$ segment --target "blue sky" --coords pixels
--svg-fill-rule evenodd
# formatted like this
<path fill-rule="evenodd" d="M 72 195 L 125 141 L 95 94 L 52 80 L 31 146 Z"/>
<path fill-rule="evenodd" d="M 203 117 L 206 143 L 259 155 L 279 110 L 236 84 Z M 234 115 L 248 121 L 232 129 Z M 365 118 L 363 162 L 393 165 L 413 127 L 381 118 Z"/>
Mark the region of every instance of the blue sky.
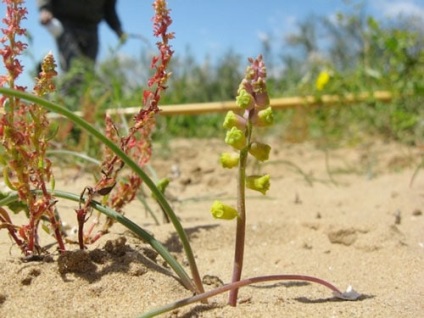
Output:
<path fill-rule="evenodd" d="M 176 33 L 176 37 L 172 44 L 176 54 L 184 55 L 188 46 L 193 55 L 201 62 L 207 55 L 210 59 L 218 58 L 230 48 L 244 57 L 255 56 L 261 53 L 261 38 L 269 34 L 280 45 L 274 49 L 279 49 L 284 38 L 288 34 L 296 30 L 296 24 L 312 14 L 323 16 L 333 16 L 338 12 L 343 12 L 352 7 L 345 3 L 365 2 L 366 12 L 381 19 L 395 16 L 400 13 L 408 14 L 412 13 L 424 15 L 424 0 L 370 0 L 366 1 L 344 0 L 261 0 L 168 0 L 174 22 L 170 29 Z M 125 56 L 139 56 L 142 49 L 148 49 L 148 45 L 156 42 L 152 35 L 151 20 L 153 12 L 151 5 L 152 1 L 140 0 L 118 0 L 117 10 L 122 22 L 124 30 L 129 33 L 142 35 L 148 42 L 132 38 L 116 53 Z M 34 66 L 35 61 L 41 60 L 44 55 L 51 50 L 56 55 L 55 42 L 45 28 L 38 23 L 38 11 L 34 0 L 27 1 L 28 15 L 24 25 L 30 32 L 33 38 L 33 43 L 30 48 L 30 52 L 33 58 L 26 57 L 22 59 L 26 69 L 20 84 L 32 86 L 29 72 Z M 100 28 L 100 39 L 101 45 L 99 59 L 104 59 L 118 43 L 116 36 L 103 22 Z M 5 5 L 1 2 L 0 7 L 3 14 Z"/>

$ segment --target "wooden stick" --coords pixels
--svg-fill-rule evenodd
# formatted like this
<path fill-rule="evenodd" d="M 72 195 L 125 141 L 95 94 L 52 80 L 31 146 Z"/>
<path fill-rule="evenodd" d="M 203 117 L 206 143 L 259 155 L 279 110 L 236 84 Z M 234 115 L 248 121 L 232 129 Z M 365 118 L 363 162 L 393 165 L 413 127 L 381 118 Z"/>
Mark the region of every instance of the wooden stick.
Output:
<path fill-rule="evenodd" d="M 387 102 L 391 101 L 393 97 L 391 93 L 386 91 L 377 91 L 372 94 L 367 93 L 349 94 L 343 96 L 335 95 L 324 95 L 319 99 L 313 96 L 299 97 L 291 97 L 275 98 L 270 100 L 271 107 L 276 110 L 281 109 L 288 109 L 303 106 L 314 107 L 322 105 L 323 106 L 330 106 L 338 103 L 343 104 L 351 104 L 357 102 L 361 102 L 373 99 L 382 102 Z M 235 101 L 223 101 L 221 102 L 197 103 L 168 105 L 160 106 L 160 115 L 170 116 L 175 115 L 198 115 L 208 113 L 222 113 L 231 110 L 236 110 L 241 109 L 236 105 Z M 127 108 L 111 109 L 106 110 L 106 113 L 110 115 L 134 115 L 139 112 L 140 107 L 131 107 Z M 54 114 L 49 114 L 49 118 L 55 118 L 60 116 Z M 81 112 L 79 111 L 74 113 L 81 117 Z"/>
<path fill-rule="evenodd" d="M 365 101 L 372 98 L 379 101 L 388 102 L 392 99 L 392 95 L 390 92 L 382 91 L 378 91 L 371 95 L 369 93 L 353 94 L 349 94 L 344 96 L 332 95 L 323 95 L 320 100 L 312 96 L 302 97 L 288 97 L 271 99 L 270 103 L 273 109 L 282 109 L 295 108 L 301 106 L 313 106 L 324 105 L 322 106 L 333 105 L 338 103 L 349 104 Z M 161 115 L 196 115 L 208 113 L 219 113 L 226 112 L 230 110 L 236 110 L 241 109 L 236 105 L 235 101 L 224 101 L 222 102 L 196 103 L 188 104 L 165 105 L 160 107 L 161 111 L 160 112 Z M 139 107 L 130 107 L 132 108 L 114 109 L 107 110 L 108 115 L 119 114 L 130 115 L 135 114 L 139 111 Z"/>

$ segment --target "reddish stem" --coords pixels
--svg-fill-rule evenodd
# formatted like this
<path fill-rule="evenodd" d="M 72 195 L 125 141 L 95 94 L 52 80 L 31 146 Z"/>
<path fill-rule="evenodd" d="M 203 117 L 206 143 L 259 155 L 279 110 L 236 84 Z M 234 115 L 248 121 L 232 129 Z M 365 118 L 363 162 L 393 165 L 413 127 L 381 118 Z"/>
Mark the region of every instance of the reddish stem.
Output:
<path fill-rule="evenodd" d="M 86 218 L 86 212 L 84 208 L 82 209 L 77 210 L 78 231 L 78 240 L 80 249 L 82 250 L 85 248 L 84 243 L 84 225 Z"/>
<path fill-rule="evenodd" d="M 25 253 L 25 249 L 24 242 L 21 240 L 19 238 L 16 234 L 16 227 L 11 224 L 10 219 L 8 219 L 4 218 L 1 214 L 4 210 L 0 207 L 0 223 L 2 224 L 6 224 L 6 229 L 8 230 L 9 234 L 22 251 L 24 253 Z"/>
<path fill-rule="evenodd" d="M 58 244 L 59 251 L 62 253 L 62 252 L 66 250 L 63 240 L 62 235 L 60 230 L 60 226 L 58 224 L 55 216 L 49 215 L 50 222 L 54 230 L 55 237 Z"/>
<path fill-rule="evenodd" d="M 31 213 L 30 215 L 29 225 L 28 227 L 29 231 L 28 244 L 26 254 L 30 253 L 30 254 L 34 253 L 35 242 L 36 232 L 36 226 L 34 217 Z"/>
<path fill-rule="evenodd" d="M 329 282 L 319 278 L 310 276 L 302 275 L 270 275 L 268 276 L 260 276 L 246 279 L 224 285 L 220 287 L 204 293 L 180 300 L 174 303 L 169 304 L 151 311 L 143 315 L 142 317 L 153 317 L 159 314 L 167 312 L 196 302 L 205 300 L 206 299 L 228 291 L 232 292 L 237 289 L 245 286 L 257 283 L 272 281 L 284 280 L 295 281 L 305 281 L 322 285 L 328 288 L 338 295 L 342 295 L 343 294 L 339 289 Z"/>
<path fill-rule="evenodd" d="M 248 154 L 248 146 L 246 148 L 240 151 L 240 159 L 238 173 L 238 182 L 237 189 L 238 193 L 237 198 L 237 208 L 239 215 L 237 218 L 236 237 L 235 248 L 235 252 L 233 270 L 232 283 L 240 281 L 242 272 L 244 255 L 245 239 L 246 216 L 245 195 L 246 166 Z M 237 305 L 238 289 L 231 289 L 229 296 L 228 304 L 235 307 Z M 248 126 L 248 144 L 250 141 L 251 130 Z"/>

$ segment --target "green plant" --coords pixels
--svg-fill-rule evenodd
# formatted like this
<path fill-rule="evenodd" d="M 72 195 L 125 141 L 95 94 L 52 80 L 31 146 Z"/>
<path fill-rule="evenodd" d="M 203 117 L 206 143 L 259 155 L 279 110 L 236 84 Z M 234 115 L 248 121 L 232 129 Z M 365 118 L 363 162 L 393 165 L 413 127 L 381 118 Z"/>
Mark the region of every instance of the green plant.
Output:
<path fill-rule="evenodd" d="M 1 101 L 0 134 L 2 146 L 1 161 L 6 182 L 13 191 L 0 199 L 0 228 L 5 228 L 26 257 L 31 257 L 42 252 L 37 233 L 40 223 L 46 221 L 47 226 L 53 230 L 61 253 L 66 249 L 61 236 L 61 222 L 55 207 L 58 197 L 80 203 L 76 213 L 79 227 L 78 232 L 80 250 L 105 233 L 113 222 L 106 223 L 104 228 L 93 235 L 93 227 L 85 232 L 85 224 L 92 209 L 99 211 L 111 220 L 119 222 L 150 244 L 174 270 L 186 288 L 193 292 L 195 296 L 167 305 L 144 314 L 143 317 L 150 317 L 198 301 L 205 301 L 211 296 L 230 291 L 229 304 L 235 306 L 237 302 L 237 292 L 240 287 L 260 282 L 274 280 L 298 280 L 312 282 L 326 286 L 342 299 L 355 299 L 359 296 L 354 292 L 343 293 L 329 282 L 313 277 L 301 275 L 276 275 L 255 277 L 241 280 L 245 237 L 246 215 L 245 189 L 249 188 L 265 194 L 270 186 L 270 175 L 246 176 L 246 166 L 249 156 L 261 161 L 268 160 L 271 147 L 261 142 L 256 128 L 270 126 L 274 120 L 266 85 L 266 68 L 261 56 L 256 59 L 249 59 L 250 64 L 238 91 L 237 103 L 241 108 L 240 113 L 228 112 L 223 125 L 227 130 L 225 142 L 238 152 L 222 154 L 221 164 L 227 168 L 238 167 L 237 209 L 217 201 L 213 205 L 211 211 L 216 218 L 227 219 L 237 218 L 237 226 L 233 277 L 231 283 L 208 292 L 204 290 L 188 238 L 178 218 L 163 195 L 164 187 L 159 189 L 143 169 L 151 154 L 150 138 L 162 93 L 165 89 L 169 75 L 167 68 L 173 53 L 168 42 L 174 35 L 167 30 L 172 21 L 165 0 L 154 0 L 154 35 L 161 38 L 158 44 L 159 56 L 153 58 L 152 63 L 155 72 L 148 84 L 151 89 L 143 92 L 143 105 L 125 136 L 120 137 L 117 129 L 109 116 L 105 120 L 105 133 L 60 105 L 40 97 L 53 91 L 54 61 L 51 55 L 46 57 L 33 95 L 14 84 L 20 72 L 18 56 L 25 46 L 15 40 L 15 35 L 23 33 L 18 24 L 26 13 L 21 1 L 8 0 L 8 18 L 6 22 L 9 27 L 5 32 L 9 44 L 1 52 L 9 74 L 1 79 L 2 86 L 8 84 L 9 88 L 0 87 Z M 86 186 L 80 195 L 55 190 L 50 160 L 46 156 L 50 138 L 50 133 L 47 110 L 63 116 L 105 146 L 101 163 L 101 176 L 94 186 Z M 151 235 L 120 213 L 123 206 L 133 199 L 142 182 L 151 190 L 152 194 L 174 227 L 182 243 L 191 271 L 191 277 L 163 246 Z M 14 211 L 22 209 L 28 212 L 29 225 L 15 226 L 7 209 Z M 125 165 L 132 173 L 128 179 L 118 182 L 118 178 Z"/>
<path fill-rule="evenodd" d="M 265 127 L 273 124 L 273 115 L 271 107 L 269 105 L 269 99 L 266 84 L 266 67 L 260 55 L 257 60 L 250 59 L 250 64 L 246 71 L 245 77 L 239 87 L 237 99 L 237 103 L 243 113 L 237 114 L 231 111 L 227 114 L 224 122 L 224 126 L 227 130 L 225 142 L 239 152 L 238 156 L 227 154 L 221 156 L 221 162 L 224 167 L 230 168 L 234 166 L 238 166 L 237 199 L 237 206 L 236 213 L 232 213 L 229 217 L 237 219 L 236 242 L 232 283 L 240 281 L 243 265 L 246 218 L 245 187 L 266 194 L 270 186 L 270 175 L 254 176 L 246 176 L 246 167 L 249 154 L 259 161 L 264 161 L 268 160 L 271 147 L 258 141 L 258 136 L 254 134 L 257 127 Z M 215 217 L 229 219 L 228 215 L 223 211 L 231 209 L 216 201 L 212 208 L 212 213 Z M 237 288 L 230 291 L 229 305 L 235 306 L 237 301 Z"/>
<path fill-rule="evenodd" d="M 259 192 L 265 195 L 270 186 L 270 178 L 269 174 L 248 176 L 246 170 L 248 158 L 263 162 L 269 159 L 271 147 L 259 141 L 258 128 L 272 125 L 274 120 L 272 110 L 269 104 L 269 99 L 266 84 L 266 68 L 261 55 L 256 59 L 249 59 L 250 64 L 246 69 L 245 77 L 240 84 L 236 101 L 241 110 L 237 113 L 229 110 L 222 126 L 227 130 L 225 142 L 236 151 L 222 154 L 220 160 L 223 167 L 229 169 L 238 168 L 237 181 L 237 203 L 236 207 L 225 204 L 220 201 L 214 201 L 211 208 L 212 216 L 218 219 L 229 220 L 236 219 L 237 224 L 236 231 L 233 273 L 231 282 L 223 286 L 155 309 L 142 315 L 143 318 L 151 317 L 199 301 L 203 301 L 212 296 L 229 291 L 228 305 L 237 306 L 238 288 L 256 283 L 277 280 L 293 280 L 311 282 L 320 284 L 332 290 L 335 296 L 342 299 L 351 300 L 357 299 L 360 295 L 350 288 L 345 294 L 328 282 L 319 278 L 303 275 L 272 275 L 241 279 L 243 266 L 246 222 L 247 218 L 245 192 L 246 188 Z"/>

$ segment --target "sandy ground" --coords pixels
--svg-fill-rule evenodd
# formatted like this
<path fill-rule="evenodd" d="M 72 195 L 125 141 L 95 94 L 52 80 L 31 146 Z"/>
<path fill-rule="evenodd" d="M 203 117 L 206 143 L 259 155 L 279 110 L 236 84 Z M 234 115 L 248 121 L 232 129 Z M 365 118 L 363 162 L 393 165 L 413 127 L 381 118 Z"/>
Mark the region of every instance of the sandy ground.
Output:
<path fill-rule="evenodd" d="M 342 148 L 325 152 L 307 144 L 278 146 L 279 140 L 269 140 L 274 146 L 271 162 L 248 169 L 271 173 L 272 186 L 267 197 L 248 191 L 248 225 L 243 277 L 273 274 L 300 274 L 316 276 L 327 280 L 344 290 L 350 284 L 363 296 L 357 301 L 351 302 L 336 300 L 328 289 L 318 285 L 290 282 L 274 282 L 247 287 L 240 290 L 238 307 L 226 306 L 227 294 L 211 298 L 208 304 L 195 304 L 162 316 L 169 317 L 421 317 L 424 311 L 424 172 L 418 174 L 411 187 L 410 180 L 421 157 L 420 150 L 399 145 L 374 142 L 352 148 Z M 92 252 L 80 255 L 76 262 L 77 273 L 63 271 L 54 246 L 47 246 L 52 258 L 39 262 L 22 262 L 17 247 L 13 246 L 5 230 L 0 231 L 0 317 L 137 317 L 148 309 L 190 296 L 150 247 L 130 234 L 126 229 L 118 224 L 112 228 L 112 232 L 89 247 Z M 215 276 L 225 283 L 231 279 L 235 222 L 214 220 L 208 211 L 215 197 L 233 204 L 235 193 L 234 173 L 218 167 L 217 158 L 220 151 L 227 149 L 221 140 L 206 141 L 180 140 L 171 143 L 172 155 L 152 161 L 159 177 L 173 174 L 174 178 L 167 192 L 173 198 L 172 204 L 189 235 L 201 275 Z M 124 213 L 165 244 L 181 262 L 185 263 L 184 254 L 171 226 L 167 224 L 156 225 L 139 202 L 134 202 Z M 89 183 L 89 174 L 79 175 L 73 169 L 57 172 L 57 188 L 78 193 Z M 71 226 L 75 225 L 75 203 L 61 200 L 58 206 L 62 216 Z M 24 218 L 18 214 L 13 220 L 18 224 L 24 223 Z M 53 242 L 48 238 L 41 238 L 44 245 Z M 69 250 L 77 250 L 77 245 L 68 245 Z M 152 205 L 161 222 L 159 209 Z M 206 289 L 212 289 L 214 285 L 205 285 Z M 71 261 L 66 268 L 72 268 Z"/>

